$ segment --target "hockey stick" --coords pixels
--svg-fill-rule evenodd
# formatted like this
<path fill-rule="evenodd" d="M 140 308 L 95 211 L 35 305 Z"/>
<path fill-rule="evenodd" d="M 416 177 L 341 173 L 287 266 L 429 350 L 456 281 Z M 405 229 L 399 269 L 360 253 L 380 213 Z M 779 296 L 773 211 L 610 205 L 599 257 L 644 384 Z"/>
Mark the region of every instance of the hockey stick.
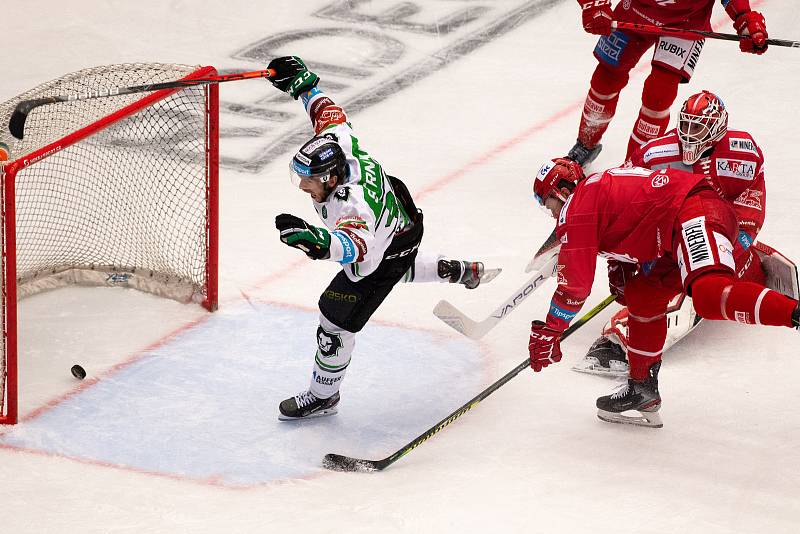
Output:
<path fill-rule="evenodd" d="M 457 331 L 471 339 L 477 340 L 483 337 L 533 292 L 555 273 L 559 250 L 549 251 L 547 258 L 539 270 L 528 280 L 482 321 L 475 321 L 467 316 L 446 300 L 441 300 L 435 307 L 433 311 L 435 316 Z"/>
<path fill-rule="evenodd" d="M 126 87 L 100 88 L 84 93 L 69 95 L 60 95 L 27 100 L 19 102 L 12 113 L 9 123 L 9 130 L 16 139 L 23 139 L 25 123 L 30 112 L 38 107 L 49 104 L 65 102 L 81 101 L 85 100 L 138 93 L 180 88 L 257 78 L 268 78 L 275 75 L 274 69 L 265 69 L 267 70 L 254 71 L 185 80 L 181 80 Z"/>
<path fill-rule="evenodd" d="M 733 41 L 739 41 L 742 39 L 739 35 L 700 30 L 675 28 L 671 27 L 650 25 L 639 23 L 619 21 L 612 21 L 612 29 L 622 29 L 651 34 L 672 36 L 692 40 L 700 40 L 706 38 Z M 800 41 L 777 39 L 765 39 L 768 45 L 796 48 L 800 48 Z"/>
<path fill-rule="evenodd" d="M 527 265 L 524 272 L 530 272 L 535 269 L 540 270 L 542 265 L 549 259 L 551 253 L 555 250 L 557 254 L 560 249 L 561 244 L 557 237 L 555 227 L 551 234 L 541 246 Z"/>
<path fill-rule="evenodd" d="M 480 402 L 513 378 L 523 370 L 530 367 L 530 360 L 526 359 L 510 372 L 492 384 L 480 393 L 418 437 L 391 455 L 381 460 L 374 460 L 358 459 L 336 454 L 327 454 L 323 460 L 323 466 L 328 469 L 337 471 L 368 472 L 381 471 L 407 454 L 470 410 Z M 595 316 L 615 300 L 614 296 L 610 295 L 567 329 L 561 336 L 562 341 Z"/>

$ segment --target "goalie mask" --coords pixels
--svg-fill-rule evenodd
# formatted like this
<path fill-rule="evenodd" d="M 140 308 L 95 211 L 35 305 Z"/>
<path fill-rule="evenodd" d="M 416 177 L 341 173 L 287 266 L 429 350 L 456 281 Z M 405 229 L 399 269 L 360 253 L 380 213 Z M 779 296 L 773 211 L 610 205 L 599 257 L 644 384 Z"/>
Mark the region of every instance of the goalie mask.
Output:
<path fill-rule="evenodd" d="M 721 99 L 712 93 L 704 91 L 691 96 L 685 101 L 679 115 L 678 126 L 678 133 L 683 163 L 690 165 L 695 163 L 705 151 L 714 146 L 727 132 L 728 115 L 724 104 Z"/>
<path fill-rule="evenodd" d="M 348 173 L 346 158 L 342 149 L 331 134 L 316 136 L 304 144 L 294 156 L 290 164 L 290 179 L 294 185 L 299 186 L 302 180 L 316 180 L 326 183 L 332 174 L 338 175 L 340 183 L 346 178 Z"/>

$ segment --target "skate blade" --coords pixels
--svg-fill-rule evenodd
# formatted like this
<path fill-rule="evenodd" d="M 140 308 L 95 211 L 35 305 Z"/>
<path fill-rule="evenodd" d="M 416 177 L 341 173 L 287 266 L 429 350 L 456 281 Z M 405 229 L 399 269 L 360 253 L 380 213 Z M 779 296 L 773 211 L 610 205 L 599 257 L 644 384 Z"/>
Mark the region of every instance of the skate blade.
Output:
<path fill-rule="evenodd" d="M 303 417 L 295 417 L 287 416 L 279 412 L 278 420 L 283 421 L 296 421 L 307 420 L 327 416 L 334 415 L 339 412 L 337 407 L 331 407 L 331 408 L 320 410 L 311 414 L 307 415 Z"/>
<path fill-rule="evenodd" d="M 601 366 L 595 358 L 588 357 L 572 366 L 571 370 L 582 373 L 611 378 L 623 378 L 627 379 L 629 375 L 629 370 L 627 364 L 621 364 L 608 367 Z"/>
<path fill-rule="evenodd" d="M 493 269 L 485 269 L 483 273 L 480 278 L 481 283 L 483 284 L 491 282 L 494 279 L 502 272 L 502 268 L 497 268 Z"/>
<path fill-rule="evenodd" d="M 623 424 L 627 424 L 652 428 L 663 428 L 663 423 L 661 417 L 657 412 L 642 412 L 634 410 L 628 410 L 631 412 L 635 412 L 639 414 L 638 416 L 627 416 L 623 414 L 626 412 L 620 413 L 610 412 L 598 409 L 597 415 L 599 419 L 605 422 Z"/>

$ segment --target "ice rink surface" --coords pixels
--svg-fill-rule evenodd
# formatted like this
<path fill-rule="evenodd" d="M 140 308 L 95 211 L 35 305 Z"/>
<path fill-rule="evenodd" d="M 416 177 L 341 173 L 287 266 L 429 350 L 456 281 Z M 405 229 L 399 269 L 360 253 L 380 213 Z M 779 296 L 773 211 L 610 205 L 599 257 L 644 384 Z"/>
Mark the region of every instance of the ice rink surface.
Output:
<path fill-rule="evenodd" d="M 284 211 L 315 221 L 312 205 L 286 178 L 290 152 L 312 133 L 300 105 L 260 80 L 222 85 L 220 310 L 215 313 L 128 290 L 68 288 L 20 301 L 21 424 L 0 430 L 1 532 L 294 532 L 326 529 L 344 532 L 793 533 L 800 529 L 800 417 L 797 412 L 800 337 L 791 330 L 706 322 L 665 356 L 661 380 L 663 430 L 606 425 L 595 418 L 594 399 L 615 387 L 614 381 L 570 372 L 612 311 L 607 310 L 564 343 L 565 361 L 538 374 L 526 370 L 448 428 L 380 474 L 343 474 L 324 471 L 319 464 L 326 451 L 382 459 L 415 437 L 525 359 L 530 320 L 543 317 L 553 287 L 551 281 L 477 344 L 458 335 L 430 314 L 438 299 L 446 298 L 474 317 L 483 317 L 528 277 L 522 269 L 554 224 L 532 204 L 531 179 L 543 159 L 564 154 L 572 144 L 592 69 L 594 38 L 582 32 L 578 5 L 570 0 L 507 0 L 245 2 L 241 1 L 11 2 L 4 9 L 0 101 L 68 72 L 96 65 L 131 62 L 166 62 L 212 65 L 225 72 L 261 68 L 276 55 L 299 54 L 320 74 L 325 91 L 346 108 L 356 133 L 374 157 L 408 184 L 427 220 L 423 249 L 505 268 L 500 278 L 473 292 L 446 285 L 398 286 L 359 337 L 337 416 L 300 425 L 277 423 L 277 402 L 305 388 L 314 353 L 317 298 L 338 266 L 310 260 L 280 243 L 272 219 Z M 800 241 L 796 215 L 796 88 L 800 80 L 800 50 L 772 47 L 764 57 L 742 55 L 734 42 L 709 41 L 693 80 L 679 91 L 678 102 L 704 87 L 721 95 L 730 110 L 730 127 L 751 131 L 766 154 L 769 212 L 760 239 L 798 261 Z M 633 73 L 594 169 L 620 164 L 636 113 L 646 68 Z M 765 16 L 771 37 L 800 40 L 800 16 L 792 2 L 750 0 Z M 603 260 L 586 311 L 607 295 Z M 713 21 L 719 31 L 732 32 L 728 18 L 717 4 Z M 90 375 L 79 383 L 68 374 L 72 363 L 81 363 Z"/>

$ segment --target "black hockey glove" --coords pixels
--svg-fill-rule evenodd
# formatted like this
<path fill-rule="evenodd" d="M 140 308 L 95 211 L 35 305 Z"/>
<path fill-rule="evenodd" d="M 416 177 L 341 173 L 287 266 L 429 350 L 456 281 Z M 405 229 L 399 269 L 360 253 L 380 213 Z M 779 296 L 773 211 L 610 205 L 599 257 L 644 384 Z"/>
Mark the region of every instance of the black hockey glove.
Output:
<path fill-rule="evenodd" d="M 276 216 L 275 223 L 276 227 L 280 232 L 280 237 L 281 241 L 290 246 L 302 250 L 309 257 L 315 260 L 322 259 L 326 259 L 330 257 L 330 233 L 324 228 L 320 228 L 309 224 L 302 219 L 290 214 L 281 214 Z"/>
<path fill-rule="evenodd" d="M 319 82 L 319 77 L 314 73 L 308 70 L 301 58 L 294 56 L 287 56 L 274 59 L 269 63 L 268 68 L 276 70 L 276 75 L 267 79 L 277 88 L 291 95 L 296 100 L 301 94 L 314 88 Z"/>

